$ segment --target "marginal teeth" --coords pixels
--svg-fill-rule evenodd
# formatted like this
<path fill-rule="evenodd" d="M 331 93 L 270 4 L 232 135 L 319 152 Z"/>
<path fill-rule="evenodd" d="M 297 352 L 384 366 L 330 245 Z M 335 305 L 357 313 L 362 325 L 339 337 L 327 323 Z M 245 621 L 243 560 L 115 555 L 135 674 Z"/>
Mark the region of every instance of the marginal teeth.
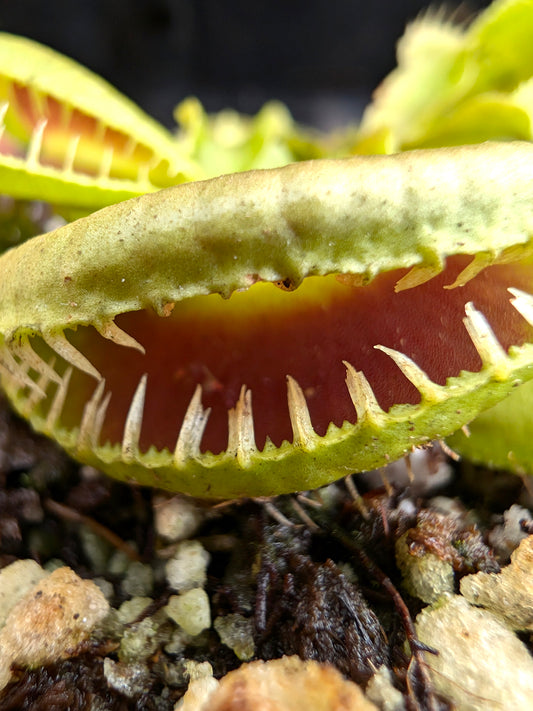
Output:
<path fill-rule="evenodd" d="M 287 374 L 287 390 L 289 414 L 293 433 L 293 444 L 304 449 L 308 449 L 312 448 L 317 436 L 313 428 L 305 397 L 300 386 L 294 378 Z"/>
<path fill-rule="evenodd" d="M 65 153 L 65 157 L 63 163 L 63 171 L 68 173 L 72 171 L 74 166 L 75 158 L 78 147 L 80 140 L 80 134 L 73 134 L 69 139 Z"/>
<path fill-rule="evenodd" d="M 127 137 L 127 140 L 122 150 L 122 154 L 129 157 L 133 155 L 136 147 L 138 145 L 136 139 L 131 135 Z"/>
<path fill-rule="evenodd" d="M 139 452 L 139 444 L 143 415 L 146 390 L 147 375 L 146 374 L 141 377 L 134 395 L 129 409 L 125 424 L 122 445 L 122 459 L 127 462 L 135 459 Z"/>
<path fill-rule="evenodd" d="M 513 306 L 524 318 L 529 324 L 533 326 L 533 296 L 521 290 L 514 288 L 509 288 L 508 291 L 515 297 L 509 301 Z"/>
<path fill-rule="evenodd" d="M 57 383 L 61 383 L 61 376 L 51 367 L 35 352 L 31 346 L 27 335 L 25 334 L 9 343 L 9 350 L 22 361 L 27 368 L 31 368 L 37 372 L 46 376 L 49 380 Z"/>
<path fill-rule="evenodd" d="M 243 467 L 249 466 L 252 454 L 256 451 L 251 397 L 252 393 L 243 385 L 241 389 L 240 395 L 235 407 L 228 411 L 228 442 L 227 455 L 230 457 L 235 457 Z"/>
<path fill-rule="evenodd" d="M 347 361 L 343 361 L 346 368 L 346 384 L 351 398 L 356 411 L 358 424 L 364 421 L 378 423 L 385 414 L 378 403 L 371 387 L 363 373 L 357 370 Z"/>
<path fill-rule="evenodd" d="M 18 363 L 5 344 L 0 347 L 0 373 L 4 373 L 5 377 L 9 380 L 15 381 L 21 387 L 28 387 L 42 397 L 46 396 L 41 387 L 31 378 L 26 371 L 24 366 Z"/>
<path fill-rule="evenodd" d="M 77 447 L 78 451 L 94 449 L 97 444 L 97 440 L 100 433 L 95 426 L 105 388 L 105 380 L 101 380 L 98 384 L 91 398 L 85 405 L 80 426 L 77 442 Z"/>
<path fill-rule="evenodd" d="M 103 424 L 105 416 L 111 397 L 112 393 L 108 392 L 98 409 L 94 418 L 94 424 L 92 440 L 93 440 L 93 449 L 98 445 Z"/>
<path fill-rule="evenodd" d="M 46 118 L 41 118 L 36 124 L 31 136 L 26 157 L 26 161 L 29 166 L 35 166 L 39 164 L 40 155 L 43 139 L 44 131 L 48 121 Z"/>
<path fill-rule="evenodd" d="M 46 112 L 45 106 L 46 100 L 45 95 L 38 90 L 32 86 L 28 86 L 25 91 L 27 99 L 29 100 L 31 108 L 31 112 L 35 115 L 39 116 L 43 116 Z"/>
<path fill-rule="evenodd" d="M 202 386 L 198 384 L 185 414 L 176 445 L 174 453 L 174 459 L 176 466 L 183 467 L 189 459 L 194 459 L 200 455 L 200 445 L 210 412 L 210 408 L 204 410 L 202 406 Z"/>
<path fill-rule="evenodd" d="M 42 338 L 51 348 L 63 358 L 72 365 L 98 380 L 102 379 L 101 375 L 91 363 L 68 341 L 63 332 L 56 333 L 43 333 Z"/>
<path fill-rule="evenodd" d="M 50 380 L 46 375 L 41 373 L 37 379 L 36 384 L 39 390 L 30 390 L 29 394 L 21 406 L 20 411 L 23 416 L 28 417 L 32 414 L 35 408 L 42 398 L 41 391 L 45 392 Z M 21 367 L 28 368 L 30 367 L 23 363 Z"/>
<path fill-rule="evenodd" d="M 144 348 L 139 342 L 116 325 L 114 321 L 111 320 L 99 326 L 95 326 L 99 333 L 105 338 L 119 345 L 135 349 L 144 355 L 146 350 Z"/>
<path fill-rule="evenodd" d="M 470 263 L 462 270 L 456 278 L 453 283 L 444 286 L 445 289 L 453 289 L 457 287 L 463 286 L 478 275 L 480 273 L 488 266 L 494 262 L 494 258 L 485 253 L 477 253 Z"/>
<path fill-rule="evenodd" d="M 64 405 L 69 384 L 73 369 L 72 367 L 68 367 L 65 372 L 61 381 L 57 389 L 46 419 L 46 426 L 49 431 L 53 430 L 58 420 Z"/>
<path fill-rule="evenodd" d="M 65 103 L 60 103 L 60 123 L 61 127 L 64 131 L 68 131 L 69 127 L 73 113 L 73 106 Z"/>
<path fill-rule="evenodd" d="M 0 140 L 3 135 L 6 127 L 5 126 L 5 118 L 7 111 L 9 107 L 9 101 L 5 101 L 0 104 Z"/>
<path fill-rule="evenodd" d="M 104 149 L 98 172 L 98 178 L 108 178 L 110 174 L 112 165 L 114 148 L 110 145 L 107 145 Z"/>
<path fill-rule="evenodd" d="M 447 398 L 446 390 L 429 379 L 427 375 L 414 361 L 404 354 L 396 350 L 380 345 L 373 346 L 388 355 L 396 364 L 405 376 L 417 389 L 424 400 L 432 402 L 442 401 Z"/>
<path fill-rule="evenodd" d="M 406 274 L 397 281 L 395 285 L 395 292 L 399 292 L 405 290 L 416 287 L 430 280 L 442 272 L 442 265 L 426 265 L 424 266 L 415 266 Z"/>
<path fill-rule="evenodd" d="M 483 314 L 475 309 L 472 302 L 468 302 L 465 306 L 466 317 L 462 320 L 480 357 L 484 367 L 490 368 L 494 370 L 494 377 L 498 380 L 504 380 L 508 377 L 509 369 L 509 361 L 505 352 L 495 335 L 487 320 Z"/>
<path fill-rule="evenodd" d="M 101 143 L 104 139 L 107 128 L 106 123 L 100 119 L 96 119 L 96 124 L 94 130 L 94 138 L 96 142 Z"/>

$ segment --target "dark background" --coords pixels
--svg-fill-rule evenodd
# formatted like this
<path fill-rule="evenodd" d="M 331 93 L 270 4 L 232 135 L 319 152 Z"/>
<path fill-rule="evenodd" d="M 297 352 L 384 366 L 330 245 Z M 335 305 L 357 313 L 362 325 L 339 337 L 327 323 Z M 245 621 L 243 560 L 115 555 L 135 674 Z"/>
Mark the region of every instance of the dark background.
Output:
<path fill-rule="evenodd" d="M 74 58 L 106 78 L 166 125 L 172 124 L 172 109 L 179 100 L 190 94 L 198 96 L 210 112 L 230 106 L 242 112 L 253 113 L 268 99 L 277 98 L 286 102 L 298 120 L 327 128 L 356 118 L 376 85 L 394 67 L 396 42 L 408 21 L 414 19 L 432 0 L 235 0 L 35 0 L 0 0 L 0 30 L 24 35 L 42 42 Z M 469 0 L 460 4 L 457 17 L 467 18 L 480 8 L 489 5 L 488 0 Z"/>

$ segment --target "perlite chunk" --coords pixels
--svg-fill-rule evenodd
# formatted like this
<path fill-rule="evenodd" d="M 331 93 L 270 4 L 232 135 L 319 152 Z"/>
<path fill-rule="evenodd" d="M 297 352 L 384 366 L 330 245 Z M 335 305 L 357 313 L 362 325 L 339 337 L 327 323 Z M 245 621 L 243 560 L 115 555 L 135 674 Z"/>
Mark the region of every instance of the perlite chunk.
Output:
<path fill-rule="evenodd" d="M 175 596 L 171 596 L 165 609 L 168 616 L 176 622 L 187 633 L 194 636 L 199 634 L 211 626 L 211 617 L 209 603 L 209 599 L 206 592 L 202 589 L 196 588 Z"/>
<path fill-rule="evenodd" d="M 452 703 L 457 711 L 496 711 L 531 708 L 531 700 L 533 696 L 533 660 L 526 647 L 515 634 L 490 613 L 473 607 L 462 596 L 452 596 L 443 604 L 437 604 L 433 609 L 427 608 L 418 615 L 416 622 L 417 633 L 421 642 L 437 650 L 439 655 L 425 654 L 425 661 L 431 671 L 431 678 L 437 692 Z"/>
<path fill-rule="evenodd" d="M 239 614 L 227 614 L 229 615 L 217 617 L 214 622 L 214 627 L 223 643 L 234 651 L 235 655 L 242 661 L 248 661 L 253 658 L 255 652 L 255 648 L 253 636 L 253 622 Z"/>
<path fill-rule="evenodd" d="M 33 668 L 67 658 L 75 654 L 80 644 L 89 638 L 96 625 L 106 616 L 109 610 L 109 605 L 99 588 L 92 581 L 80 579 L 68 566 L 56 570 L 37 584 L 12 608 L 0 633 L 0 689 L 9 682 L 12 665 Z"/>

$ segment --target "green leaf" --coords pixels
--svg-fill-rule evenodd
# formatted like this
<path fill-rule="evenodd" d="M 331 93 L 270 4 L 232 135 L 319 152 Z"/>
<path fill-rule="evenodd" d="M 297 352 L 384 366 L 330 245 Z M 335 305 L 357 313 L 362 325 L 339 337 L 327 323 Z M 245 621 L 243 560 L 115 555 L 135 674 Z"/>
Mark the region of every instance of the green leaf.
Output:
<path fill-rule="evenodd" d="M 387 128 L 391 139 L 386 148 L 392 152 L 420 147 L 449 145 L 487 140 L 530 138 L 524 128 L 526 117 L 520 119 L 518 110 L 513 110 L 513 92 L 533 75 L 533 2 L 529 0 L 498 0 L 476 18 L 470 27 L 458 26 L 443 20 L 442 13 L 429 12 L 410 25 L 398 44 L 398 65 L 377 89 L 374 100 L 365 111 L 357 141 L 350 148 L 355 152 Z M 516 109 L 526 108 L 517 104 Z"/>
<path fill-rule="evenodd" d="M 0 33 L 0 102 L 3 130 L 0 146 L 0 191 L 26 199 L 41 199 L 76 208 L 93 209 L 137 195 L 188 180 L 203 177 L 201 168 L 181 150 L 174 136 L 101 78 L 69 59 L 28 39 Z"/>
<path fill-rule="evenodd" d="M 312 277 L 319 310 L 327 308 L 328 283 L 344 289 L 349 299 L 365 298 L 365 285 L 393 270 L 404 269 L 395 290 L 418 289 L 442 270 L 447 258 L 459 257 L 465 265 L 452 290 L 461 301 L 464 285 L 489 265 L 515 268 L 504 277 L 519 278 L 524 287 L 531 285 L 533 175 L 531 169 L 533 146 L 527 142 L 484 145 L 297 163 L 278 169 L 250 171 L 177 186 L 111 206 L 12 249 L 0 258 L 0 373 L 3 386 L 15 408 L 38 430 L 52 437 L 72 455 L 121 479 L 206 497 L 261 496 L 317 487 L 351 472 L 377 467 L 436 437 L 446 436 L 533 376 L 533 333 L 524 316 L 507 351 L 501 346 L 484 316 L 469 303 L 464 305 L 464 323 L 481 368 L 445 371 L 445 383 L 433 382 L 413 360 L 413 352 L 402 353 L 372 338 L 367 350 L 385 353 L 421 396 L 414 404 L 400 396 L 388 410 L 382 409 L 369 379 L 352 364 L 345 362 L 346 392 L 353 404 L 352 418 L 342 424 L 330 422 L 324 435 L 315 431 L 303 388 L 292 378 L 282 345 L 275 340 L 288 382 L 284 411 L 268 415 L 289 419 L 294 439 L 275 444 L 268 439 L 261 450 L 255 443 L 251 396 L 237 370 L 238 400 L 225 402 L 223 415 L 228 427 L 223 452 L 201 451 L 200 444 L 208 413 L 202 402 L 202 392 L 223 387 L 205 368 L 202 353 L 194 361 L 195 394 L 172 435 L 176 450 L 154 445 L 139 448 L 147 377 L 133 374 L 135 394 L 128 396 L 118 438 L 100 437 L 110 394 L 90 356 L 103 346 L 105 361 L 125 373 L 123 347 L 136 349 L 142 371 L 183 383 L 179 354 L 187 345 L 187 332 L 173 344 L 171 320 L 189 316 L 189 330 L 200 328 L 202 314 L 213 310 L 212 296 L 219 304 L 238 299 L 238 313 L 257 306 L 252 293 L 266 295 L 269 318 L 281 318 Z M 216 358 L 233 359 L 233 320 L 219 318 L 222 330 L 214 340 L 210 331 L 201 331 L 205 351 L 214 349 Z M 446 314 L 450 289 L 442 288 L 434 319 L 425 324 L 423 338 L 433 350 L 444 340 L 440 317 Z M 113 320 L 142 311 L 154 315 L 149 329 L 131 335 Z M 338 364 L 346 360 L 346 337 L 353 338 L 354 324 L 348 323 L 334 333 L 339 342 Z M 322 333 L 310 319 L 309 341 L 298 346 L 318 352 L 325 347 Z M 175 346 L 170 368 L 150 361 L 150 349 L 158 342 L 166 355 Z M 385 318 L 378 296 L 370 303 L 376 324 Z M 414 315 L 407 310 L 394 326 L 398 334 Z M 270 382 L 268 371 L 255 372 L 253 356 L 250 374 Z M 287 295 L 266 281 L 297 287 Z M 307 301 L 298 301 L 298 318 L 305 318 Z M 168 422 L 165 398 L 156 403 Z M 530 309 L 533 297 L 526 294 L 521 303 Z M 454 353 L 452 342 L 439 355 Z"/>
<path fill-rule="evenodd" d="M 468 427 L 469 434 L 459 430 L 455 435 L 447 438 L 449 445 L 463 457 L 477 464 L 483 464 L 490 467 L 513 471 L 518 474 L 533 475 L 533 447 L 532 443 L 533 429 L 533 383 L 528 382 L 515 390 L 509 397 L 483 413 L 470 423 Z"/>
<path fill-rule="evenodd" d="M 529 0 L 496 0 L 474 20 L 466 35 L 465 50 L 470 62 L 477 68 L 477 77 L 474 87 L 475 92 L 490 90 L 511 91 L 533 74 L 533 44 L 531 40 L 533 33 L 533 3 Z"/>

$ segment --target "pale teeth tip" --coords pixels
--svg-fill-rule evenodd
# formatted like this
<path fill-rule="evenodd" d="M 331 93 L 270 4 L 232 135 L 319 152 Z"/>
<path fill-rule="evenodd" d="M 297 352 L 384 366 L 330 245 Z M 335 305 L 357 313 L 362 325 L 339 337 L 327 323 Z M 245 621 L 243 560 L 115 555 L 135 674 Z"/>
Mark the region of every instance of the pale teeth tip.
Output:
<path fill-rule="evenodd" d="M 96 327 L 99 333 L 105 338 L 119 345 L 137 350 L 142 354 L 145 355 L 145 348 L 134 338 L 119 327 L 114 321 L 110 320 L 102 325 Z"/>
<path fill-rule="evenodd" d="M 474 307 L 472 302 L 465 303 L 465 311 L 466 315 L 463 322 L 478 353 L 484 366 L 493 368 L 496 379 L 505 379 L 509 371 L 509 364 L 507 355 L 495 335 L 490 325 L 484 315 Z"/>
<path fill-rule="evenodd" d="M 128 461 L 134 459 L 138 454 L 139 442 L 143 416 L 147 379 L 147 374 L 144 374 L 141 378 L 132 399 L 125 423 L 122 445 L 122 455 L 124 460 Z"/>
<path fill-rule="evenodd" d="M 413 267 L 402 277 L 395 283 L 395 292 L 398 292 L 410 289 L 425 283 L 441 273 L 442 269 L 440 265 L 421 265 Z"/>
<path fill-rule="evenodd" d="M 346 384 L 356 412 L 358 423 L 364 420 L 371 421 L 376 421 L 380 419 L 383 414 L 383 412 L 366 377 L 361 371 L 357 371 L 352 364 L 347 361 L 342 361 L 346 368 Z"/>
<path fill-rule="evenodd" d="M 105 389 L 105 379 L 98 382 L 93 394 L 90 399 L 85 405 L 80 425 L 77 442 L 77 449 L 80 451 L 93 448 L 95 444 L 95 434 L 94 430 L 95 420 Z"/>
<path fill-rule="evenodd" d="M 54 351 L 72 365 L 98 380 L 102 379 L 101 374 L 80 351 L 67 340 L 63 331 L 56 333 L 43 333 L 42 338 Z"/>
<path fill-rule="evenodd" d="M 198 384 L 192 397 L 184 417 L 174 452 L 174 459 L 176 466 L 183 467 L 189 459 L 195 458 L 200 455 L 200 445 L 210 412 L 210 408 L 204 410 L 202 403 L 202 386 Z"/>
<path fill-rule="evenodd" d="M 18 357 L 27 369 L 31 368 L 38 373 L 45 376 L 50 381 L 61 384 L 61 376 L 33 350 L 27 335 L 23 335 L 9 343 L 8 347 L 12 354 Z"/>
<path fill-rule="evenodd" d="M 228 440 L 227 455 L 238 459 L 242 466 L 247 466 L 250 462 L 250 458 L 252 454 L 256 449 L 252 408 L 252 392 L 243 385 L 235 407 L 228 410 Z"/>
<path fill-rule="evenodd" d="M 46 421 L 46 426 L 49 431 L 53 430 L 61 413 L 65 401 L 69 383 L 73 370 L 73 369 L 70 365 L 65 371 L 61 380 L 61 382 L 58 386 L 48 413 Z"/>
<path fill-rule="evenodd" d="M 293 432 L 293 443 L 297 446 L 305 448 L 309 447 L 316 436 L 311 420 L 306 400 L 301 387 L 295 379 L 291 376 L 287 374 L 287 392 L 289 412 L 290 419 Z"/>
<path fill-rule="evenodd" d="M 533 326 L 533 295 L 513 287 L 507 288 L 513 297 L 510 301 L 512 305 L 522 316 L 529 324 Z"/>
<path fill-rule="evenodd" d="M 45 117 L 39 119 L 35 126 L 31 135 L 26 158 L 27 163 L 31 165 L 37 165 L 39 162 L 40 155 L 43 139 L 44 131 L 48 122 L 48 121 Z"/>
<path fill-rule="evenodd" d="M 375 345 L 374 348 L 381 351 L 390 357 L 396 364 L 403 374 L 418 390 L 424 399 L 433 401 L 440 400 L 446 397 L 440 386 L 433 382 L 421 368 L 410 358 L 399 351 L 380 345 Z"/>
<path fill-rule="evenodd" d="M 0 348 L 0 372 L 3 371 L 7 379 L 15 382 L 20 388 L 27 387 L 33 392 L 40 397 L 45 397 L 45 393 L 41 386 L 29 376 L 27 370 L 27 364 L 22 364 L 17 361 L 7 346 L 4 343 Z"/>
<path fill-rule="evenodd" d="M 446 289 L 452 289 L 463 286 L 473 279 L 494 261 L 493 257 L 485 253 L 480 253 L 475 255 L 469 264 L 459 273 L 454 282 L 443 287 Z"/>

